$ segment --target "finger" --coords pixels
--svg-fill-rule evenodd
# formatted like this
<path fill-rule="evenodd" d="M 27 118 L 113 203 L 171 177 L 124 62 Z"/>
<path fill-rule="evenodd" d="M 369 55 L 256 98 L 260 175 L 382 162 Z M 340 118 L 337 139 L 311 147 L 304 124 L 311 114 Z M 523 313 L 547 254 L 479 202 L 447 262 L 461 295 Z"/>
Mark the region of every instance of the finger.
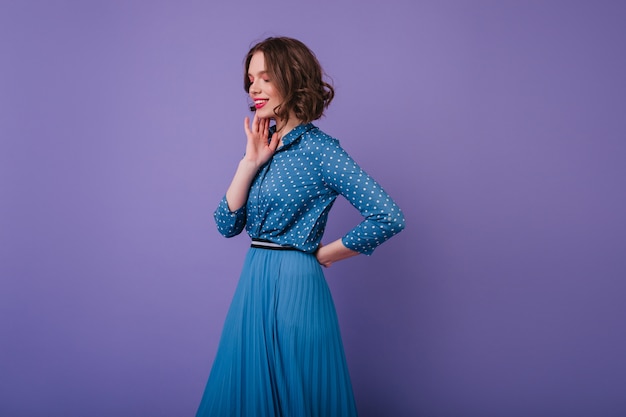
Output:
<path fill-rule="evenodd" d="M 258 116 L 256 112 L 255 113 L 252 124 L 252 131 L 256 133 L 257 132 L 259 131 L 259 125 L 260 121 Z"/>
<path fill-rule="evenodd" d="M 274 133 L 269 144 L 269 148 L 273 151 L 275 151 L 277 148 L 278 144 L 280 140 L 280 135 L 279 137 L 278 133 Z"/>
<path fill-rule="evenodd" d="M 244 119 L 244 130 L 246 134 L 247 135 L 251 133 L 250 128 L 250 120 L 248 116 L 247 115 Z"/>

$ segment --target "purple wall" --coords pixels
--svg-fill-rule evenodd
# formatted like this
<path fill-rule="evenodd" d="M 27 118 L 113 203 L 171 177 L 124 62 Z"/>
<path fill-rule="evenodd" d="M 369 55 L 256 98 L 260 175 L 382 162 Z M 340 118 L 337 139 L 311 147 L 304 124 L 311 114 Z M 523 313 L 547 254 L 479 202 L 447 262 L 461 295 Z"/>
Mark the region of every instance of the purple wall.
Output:
<path fill-rule="evenodd" d="M 336 302 L 361 416 L 433 417 L 626 416 L 626 302 L 626 121 L 625 7 L 622 2 L 528 1 L 333 1 L 301 2 L 99 1 L 3 1 L 0 11 L 0 415 L 13 417 L 190 416 L 196 411 L 248 242 L 244 236 L 225 241 L 215 230 L 211 213 L 223 194 L 245 146 L 241 123 L 247 112 L 241 72 L 242 58 L 252 42 L 269 35 L 293 35 L 311 46 L 335 82 L 338 97 L 319 126 L 340 139 L 347 150 L 387 188 L 406 212 L 408 228 L 370 257 L 357 257 L 331 267 L 327 274 Z M 359 220 L 357 213 L 341 200 L 332 215 L 326 240 L 336 238 Z"/>

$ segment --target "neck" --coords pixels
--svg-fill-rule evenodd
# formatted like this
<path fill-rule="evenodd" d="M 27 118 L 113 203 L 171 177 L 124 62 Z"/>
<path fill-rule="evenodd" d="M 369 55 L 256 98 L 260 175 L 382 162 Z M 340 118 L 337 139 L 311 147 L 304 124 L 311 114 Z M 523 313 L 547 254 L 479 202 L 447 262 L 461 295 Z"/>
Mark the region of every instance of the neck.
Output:
<path fill-rule="evenodd" d="M 279 132 L 280 136 L 284 136 L 296 127 L 302 123 L 302 121 L 298 119 L 292 114 L 288 120 L 278 119 L 276 121 L 276 131 Z"/>

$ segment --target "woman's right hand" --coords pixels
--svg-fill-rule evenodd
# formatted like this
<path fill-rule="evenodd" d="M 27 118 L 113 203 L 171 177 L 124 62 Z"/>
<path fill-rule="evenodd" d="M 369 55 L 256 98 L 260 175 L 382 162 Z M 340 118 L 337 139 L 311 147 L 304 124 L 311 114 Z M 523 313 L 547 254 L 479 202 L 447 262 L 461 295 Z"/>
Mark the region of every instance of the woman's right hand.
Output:
<path fill-rule="evenodd" d="M 279 134 L 275 132 L 268 144 L 270 119 L 260 118 L 259 119 L 256 112 L 251 124 L 248 116 L 244 118 L 244 128 L 247 138 L 246 150 L 244 159 L 259 167 L 266 163 L 272 156 L 276 150 L 280 139 Z"/>

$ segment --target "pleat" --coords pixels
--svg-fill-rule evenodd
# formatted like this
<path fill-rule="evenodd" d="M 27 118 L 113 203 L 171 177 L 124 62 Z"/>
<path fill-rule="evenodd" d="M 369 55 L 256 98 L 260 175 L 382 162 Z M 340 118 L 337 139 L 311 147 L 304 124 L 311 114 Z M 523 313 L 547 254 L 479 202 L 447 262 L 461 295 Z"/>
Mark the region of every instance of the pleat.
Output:
<path fill-rule="evenodd" d="M 318 417 L 351 417 L 357 415 L 350 380 L 333 300 L 322 271 L 314 256 L 296 251 L 280 251 L 252 248 L 248 253 L 224 326 L 217 353 L 198 412 L 196 417 Z"/>

